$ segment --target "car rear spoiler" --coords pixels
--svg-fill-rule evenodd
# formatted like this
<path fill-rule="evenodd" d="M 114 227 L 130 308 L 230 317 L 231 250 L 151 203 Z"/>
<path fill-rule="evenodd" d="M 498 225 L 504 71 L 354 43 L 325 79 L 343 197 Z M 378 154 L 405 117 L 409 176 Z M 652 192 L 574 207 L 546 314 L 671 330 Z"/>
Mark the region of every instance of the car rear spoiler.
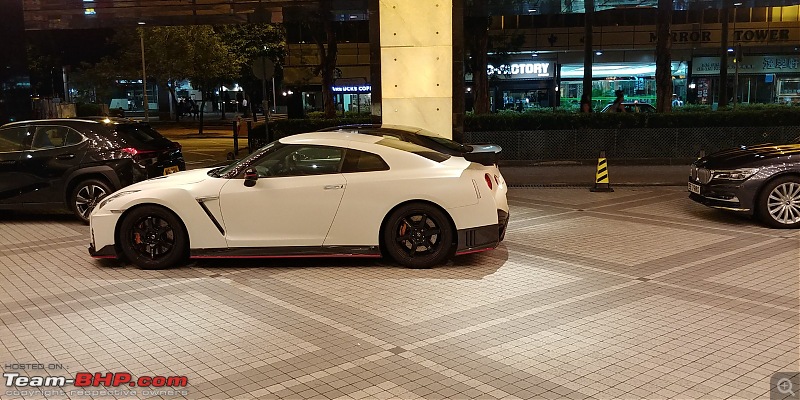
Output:
<path fill-rule="evenodd" d="M 498 145 L 486 143 L 475 143 L 467 145 L 473 148 L 471 152 L 465 154 L 464 157 L 466 160 L 488 166 L 495 165 L 499 162 L 499 155 L 502 151 L 502 148 Z"/>

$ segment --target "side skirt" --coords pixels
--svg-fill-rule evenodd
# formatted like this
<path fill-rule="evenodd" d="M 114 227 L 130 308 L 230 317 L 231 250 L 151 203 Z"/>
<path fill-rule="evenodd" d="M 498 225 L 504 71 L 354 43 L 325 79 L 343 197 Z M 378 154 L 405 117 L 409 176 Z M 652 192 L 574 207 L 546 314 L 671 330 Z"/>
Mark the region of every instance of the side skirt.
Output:
<path fill-rule="evenodd" d="M 285 247 L 256 247 L 234 248 L 210 249 L 190 249 L 190 258 L 304 258 L 327 257 L 352 257 L 375 258 L 381 257 L 380 251 L 378 246 L 289 246 Z"/>

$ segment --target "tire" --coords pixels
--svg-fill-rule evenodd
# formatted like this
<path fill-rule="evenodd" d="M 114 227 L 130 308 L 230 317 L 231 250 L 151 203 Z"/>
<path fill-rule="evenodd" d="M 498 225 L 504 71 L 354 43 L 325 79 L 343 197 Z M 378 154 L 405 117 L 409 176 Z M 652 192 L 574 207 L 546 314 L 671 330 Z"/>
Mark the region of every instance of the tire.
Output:
<path fill-rule="evenodd" d="M 136 208 L 124 216 L 120 224 L 118 242 L 125 257 L 133 264 L 142 269 L 161 269 L 174 267 L 185 261 L 188 250 L 188 235 L 181 220 L 172 212 L 160 206 L 147 205 Z"/>
<path fill-rule="evenodd" d="M 90 214 L 93 209 L 102 199 L 113 191 L 107 182 L 96 179 L 88 179 L 80 182 L 73 188 L 68 199 L 70 210 L 80 219 L 85 223 L 88 223 Z"/>
<path fill-rule="evenodd" d="M 384 226 L 383 237 L 383 246 L 386 253 L 400 264 L 410 268 L 429 268 L 442 263 L 449 257 L 453 245 L 454 233 L 447 215 L 437 208 L 423 203 L 411 203 L 402 206 L 390 214 Z"/>
<path fill-rule="evenodd" d="M 776 179 L 768 183 L 760 193 L 757 208 L 757 213 L 761 221 L 772 228 L 800 228 L 800 177 L 794 176 L 784 176 Z"/>

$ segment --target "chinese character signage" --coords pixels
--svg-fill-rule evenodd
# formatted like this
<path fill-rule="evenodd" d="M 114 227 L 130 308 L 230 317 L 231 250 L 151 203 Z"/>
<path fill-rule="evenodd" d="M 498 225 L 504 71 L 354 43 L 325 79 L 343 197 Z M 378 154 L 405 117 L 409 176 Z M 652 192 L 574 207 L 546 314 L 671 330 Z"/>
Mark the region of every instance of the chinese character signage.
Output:
<path fill-rule="evenodd" d="M 738 66 L 739 73 L 748 74 L 787 73 L 800 73 L 800 55 L 777 55 L 773 56 L 744 56 Z M 692 70 L 692 75 L 718 75 L 720 72 L 720 59 L 717 57 L 697 57 L 693 59 Z M 729 56 L 728 71 L 733 73 L 736 69 L 736 64 L 733 56 Z"/>

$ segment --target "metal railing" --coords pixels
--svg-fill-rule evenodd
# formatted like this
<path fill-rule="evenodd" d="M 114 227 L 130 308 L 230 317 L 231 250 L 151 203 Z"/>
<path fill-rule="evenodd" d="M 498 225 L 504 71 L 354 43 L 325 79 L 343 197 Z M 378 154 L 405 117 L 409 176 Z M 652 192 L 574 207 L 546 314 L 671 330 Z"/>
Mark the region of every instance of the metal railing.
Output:
<path fill-rule="evenodd" d="M 610 129 L 556 130 L 523 131 L 465 132 L 465 143 L 493 143 L 502 146 L 501 160 L 530 161 L 579 161 L 596 160 L 599 151 L 604 150 L 608 158 L 619 160 L 648 160 L 654 163 L 662 164 L 683 163 L 687 160 L 696 158 L 701 150 L 708 154 L 725 148 L 763 143 L 772 143 L 781 144 L 793 142 L 800 134 L 800 126 L 787 126 L 783 127 L 713 127 L 689 128 Z"/>

